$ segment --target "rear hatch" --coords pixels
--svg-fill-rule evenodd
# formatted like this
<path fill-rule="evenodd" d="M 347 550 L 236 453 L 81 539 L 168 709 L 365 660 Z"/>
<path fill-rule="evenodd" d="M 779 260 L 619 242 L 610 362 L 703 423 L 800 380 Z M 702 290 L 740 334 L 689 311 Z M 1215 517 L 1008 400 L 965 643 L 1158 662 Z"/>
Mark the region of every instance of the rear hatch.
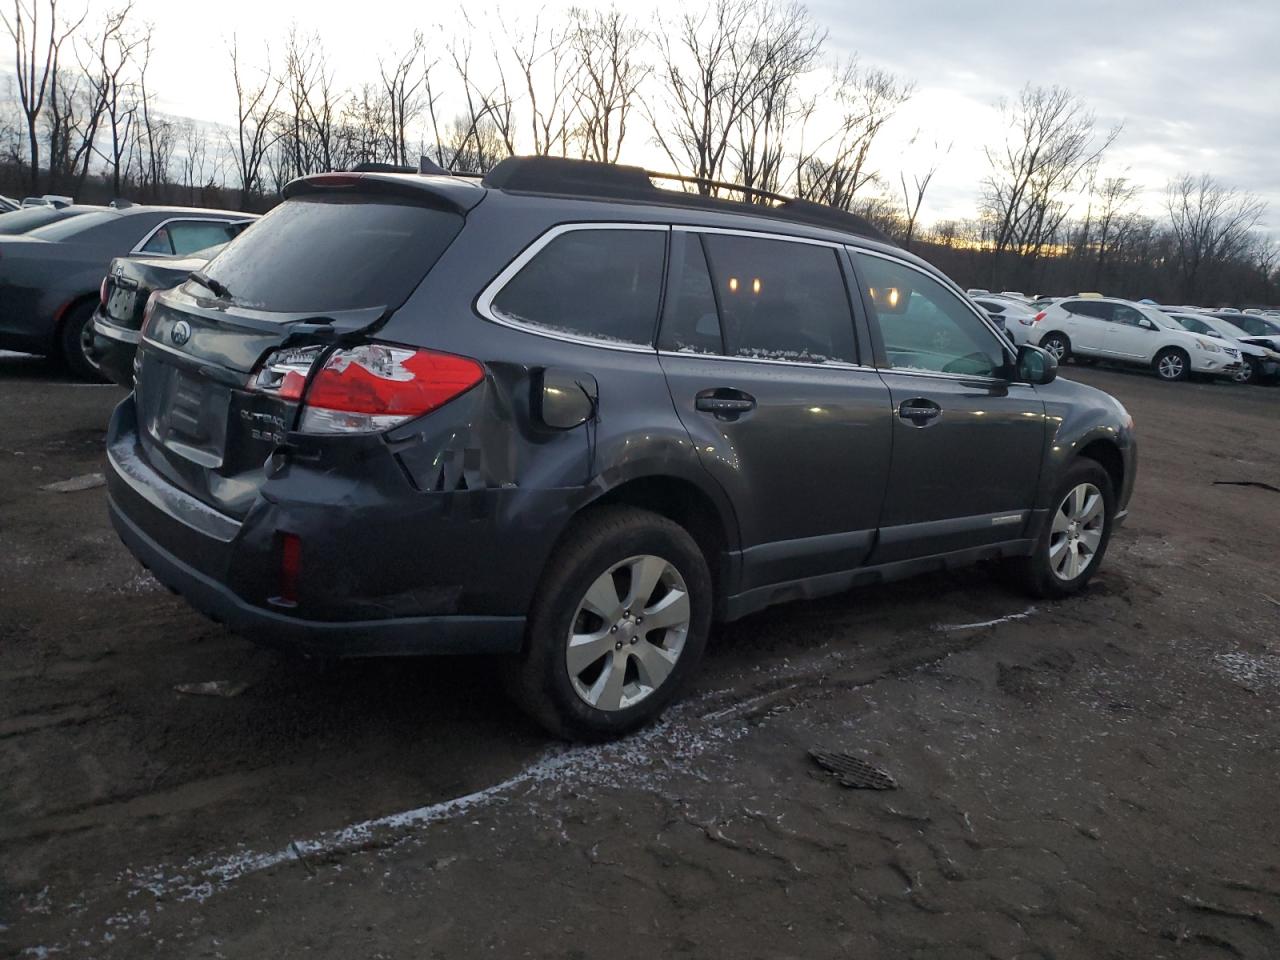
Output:
<path fill-rule="evenodd" d="M 300 405 L 295 392 L 259 390 L 261 370 L 300 370 L 303 378 L 319 350 L 370 336 L 402 305 L 462 228 L 465 212 L 483 197 L 483 189 L 448 184 L 432 190 L 431 179 L 326 174 L 291 184 L 285 201 L 203 267 L 203 274 L 153 298 L 144 324 L 135 389 L 140 456 L 169 481 L 220 512 L 240 519 L 248 512 L 265 477 L 265 463 L 295 425 Z"/>

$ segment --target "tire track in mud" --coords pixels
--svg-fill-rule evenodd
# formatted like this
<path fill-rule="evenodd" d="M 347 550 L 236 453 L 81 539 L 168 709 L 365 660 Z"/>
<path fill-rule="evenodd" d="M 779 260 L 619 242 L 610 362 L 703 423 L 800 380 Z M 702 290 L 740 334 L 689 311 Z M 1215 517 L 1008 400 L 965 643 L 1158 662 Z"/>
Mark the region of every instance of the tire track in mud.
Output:
<path fill-rule="evenodd" d="M 119 871 L 115 884 L 95 892 L 83 891 L 73 900 L 84 907 L 122 892 L 129 900 L 148 893 L 162 902 L 198 905 L 233 888 L 240 881 L 290 863 L 299 863 L 311 873 L 315 863 L 330 863 L 361 852 L 389 849 L 424 842 L 422 828 L 476 813 L 498 804 L 521 800 L 533 806 L 543 799 L 542 788 L 583 787 L 653 787 L 681 775 L 695 773 L 697 761 L 745 736 L 756 723 L 819 698 L 923 670 L 992 639 L 1001 624 L 1024 620 L 1037 612 L 1033 608 L 978 623 L 933 625 L 899 637 L 877 656 L 858 646 L 830 650 L 800 659 L 785 658 L 767 671 L 767 677 L 697 695 L 672 707 L 658 723 L 623 740 L 604 744 L 554 748 L 504 779 L 483 788 L 426 805 L 357 822 L 302 838 L 291 838 L 261 850 L 245 845 L 233 850 L 195 856 L 177 865 L 162 863 Z M 150 924 L 148 907 L 118 911 L 88 933 L 90 941 L 108 942 L 131 930 L 145 930 Z M 184 792 L 198 789 L 203 780 L 183 786 Z M 95 825 L 108 827 L 119 818 L 110 817 Z M 130 803 L 118 811 L 127 819 Z"/>

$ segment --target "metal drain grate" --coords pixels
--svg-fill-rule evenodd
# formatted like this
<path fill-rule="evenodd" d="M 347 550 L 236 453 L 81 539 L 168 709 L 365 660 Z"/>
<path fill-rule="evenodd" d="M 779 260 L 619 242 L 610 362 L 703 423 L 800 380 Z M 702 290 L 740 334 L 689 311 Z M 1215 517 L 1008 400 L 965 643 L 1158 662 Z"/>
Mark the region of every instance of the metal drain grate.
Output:
<path fill-rule="evenodd" d="M 815 749 L 810 749 L 809 754 L 818 765 L 834 775 L 840 784 L 846 787 L 860 789 L 888 790 L 897 788 L 896 780 L 887 772 L 847 752 L 832 752 Z"/>

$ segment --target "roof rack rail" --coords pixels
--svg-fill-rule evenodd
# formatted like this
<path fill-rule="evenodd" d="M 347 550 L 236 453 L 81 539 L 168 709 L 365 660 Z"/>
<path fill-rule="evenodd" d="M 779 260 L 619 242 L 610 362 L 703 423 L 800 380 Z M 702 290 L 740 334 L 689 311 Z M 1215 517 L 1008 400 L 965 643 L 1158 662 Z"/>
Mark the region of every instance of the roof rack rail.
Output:
<path fill-rule="evenodd" d="M 508 157 L 497 164 L 483 177 L 482 184 L 486 187 L 516 193 L 624 200 L 749 214 L 811 225 L 851 233 L 885 243 L 893 243 L 886 235 L 862 216 L 822 204 L 755 188 L 685 175 L 654 172 L 639 167 L 557 157 Z M 662 189 L 654 184 L 655 179 L 700 185 L 712 189 L 741 193 L 744 197 L 773 201 L 768 204 L 725 199 L 704 194 Z"/>

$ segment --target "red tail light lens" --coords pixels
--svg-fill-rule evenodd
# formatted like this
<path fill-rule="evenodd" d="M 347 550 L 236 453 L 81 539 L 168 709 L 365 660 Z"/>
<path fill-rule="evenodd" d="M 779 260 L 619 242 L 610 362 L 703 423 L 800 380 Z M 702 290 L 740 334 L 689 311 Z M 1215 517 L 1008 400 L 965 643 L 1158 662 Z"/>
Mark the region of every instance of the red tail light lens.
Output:
<path fill-rule="evenodd" d="M 100 285 L 100 304 L 105 308 L 108 298 L 108 277 L 104 277 Z"/>
<path fill-rule="evenodd" d="M 149 336 L 151 323 L 159 294 L 159 291 L 154 291 L 150 295 L 144 308 L 142 322 L 142 336 L 146 337 Z"/>
<path fill-rule="evenodd" d="M 1023 321 L 1028 325 L 1034 325 L 1046 317 L 1046 311 L 1041 310 L 1029 321 Z"/>
<path fill-rule="evenodd" d="M 385 431 L 442 406 L 477 385 L 484 378 L 483 366 L 470 358 L 410 347 L 370 343 L 334 351 L 306 386 L 306 379 L 318 356 L 319 348 L 310 347 L 289 351 L 281 351 L 268 357 L 252 381 L 252 388 L 285 399 L 304 398 L 304 407 L 299 428 L 304 433 L 335 434 Z"/>

